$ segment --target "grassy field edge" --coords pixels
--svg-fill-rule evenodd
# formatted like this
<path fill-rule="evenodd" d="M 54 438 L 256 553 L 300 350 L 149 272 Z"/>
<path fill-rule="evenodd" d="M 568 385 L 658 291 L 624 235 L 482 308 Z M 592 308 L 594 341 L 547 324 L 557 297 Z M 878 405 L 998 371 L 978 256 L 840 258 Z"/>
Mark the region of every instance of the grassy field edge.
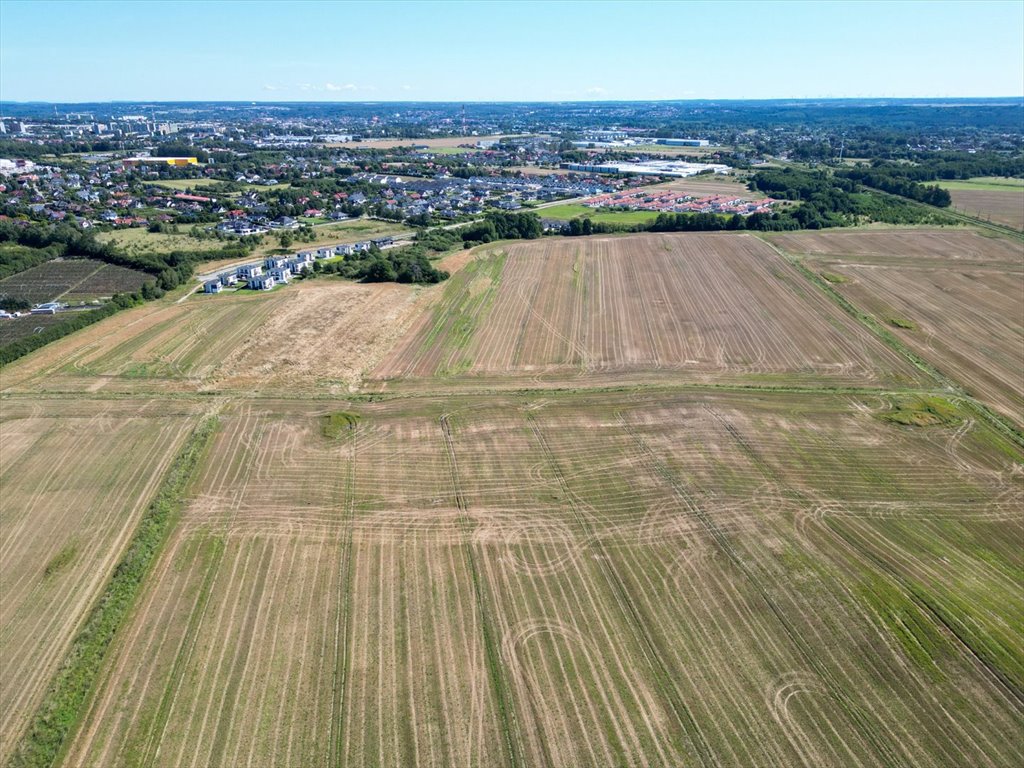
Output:
<path fill-rule="evenodd" d="M 21 743 L 8 762 L 9 768 L 41 768 L 56 764 L 70 735 L 74 732 L 97 680 L 107 652 L 119 629 L 129 614 L 147 574 L 162 548 L 183 506 L 183 498 L 218 424 L 217 417 L 211 416 L 202 421 L 193 431 L 169 469 L 154 498 L 145 511 L 123 557 L 71 645 Z"/>

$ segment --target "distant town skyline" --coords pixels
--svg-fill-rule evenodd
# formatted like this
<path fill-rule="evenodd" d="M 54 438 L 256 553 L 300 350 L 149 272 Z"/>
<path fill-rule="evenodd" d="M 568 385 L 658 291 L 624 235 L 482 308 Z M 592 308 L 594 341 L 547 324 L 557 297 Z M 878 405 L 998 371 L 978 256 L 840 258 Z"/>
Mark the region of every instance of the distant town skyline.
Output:
<path fill-rule="evenodd" d="M 71 102 L 104 101 L 535 101 L 806 98 L 1024 97 L 1024 3 L 1015 0 L 984 2 L 762 2 L 476 2 L 310 2 L 66 2 L 6 0 L 0 4 L 0 100 Z"/>

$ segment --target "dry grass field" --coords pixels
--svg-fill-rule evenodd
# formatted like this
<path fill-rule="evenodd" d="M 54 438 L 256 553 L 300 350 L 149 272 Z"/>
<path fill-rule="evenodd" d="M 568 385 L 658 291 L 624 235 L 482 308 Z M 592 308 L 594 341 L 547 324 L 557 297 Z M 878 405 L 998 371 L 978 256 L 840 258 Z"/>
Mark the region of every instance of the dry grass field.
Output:
<path fill-rule="evenodd" d="M 949 189 L 955 209 L 984 220 L 1006 225 L 1018 230 L 1024 230 L 1024 188 L 1015 190 L 969 189 Z"/>
<path fill-rule="evenodd" d="M 214 239 L 201 239 L 193 237 L 188 233 L 189 227 L 185 226 L 179 234 L 171 233 L 149 232 L 147 227 L 138 227 L 119 229 L 98 233 L 95 238 L 100 242 L 115 244 L 129 253 L 169 253 L 177 250 L 197 252 L 219 250 L 225 246 L 225 242 Z"/>
<path fill-rule="evenodd" d="M 660 190 L 678 191 L 696 197 L 705 197 L 715 195 L 734 195 L 748 199 L 755 199 L 764 197 L 763 193 L 753 192 L 748 189 L 744 179 L 733 175 L 725 176 L 717 174 L 677 179 L 661 184 L 655 185 L 645 188 L 653 191 Z"/>
<path fill-rule="evenodd" d="M 624 380 L 641 374 L 702 381 L 756 377 L 759 381 L 910 382 L 916 372 L 820 295 L 809 289 L 795 271 L 760 241 L 750 236 L 645 235 L 626 238 L 558 239 L 506 247 L 469 264 L 447 284 L 443 300 L 422 317 L 415 332 L 373 374 L 381 380 L 470 375 L 515 379 L 617 376 Z"/>
<path fill-rule="evenodd" d="M 788 253 L 827 257 L 839 257 L 870 258 L 881 263 L 938 266 L 942 265 L 1020 267 L 1024 256 L 1021 244 L 1007 238 L 987 237 L 970 230 L 958 229 L 883 229 L 872 231 L 852 231 L 805 233 L 769 236 L 770 241 Z"/>
<path fill-rule="evenodd" d="M 250 393 L 267 390 L 280 393 L 347 392 L 372 370 L 419 312 L 422 291 L 392 284 L 362 285 L 327 279 L 291 285 L 265 294 L 242 291 L 215 296 L 197 294 L 184 303 L 163 302 L 147 304 L 61 340 L 5 370 L 0 391 L 184 392 L 229 390 Z"/>
<path fill-rule="evenodd" d="M 120 638 L 65 765 L 747 765 L 833 764 L 1008 765 L 1024 757 L 1024 744 L 1009 737 L 1021 711 L 998 675 L 1020 686 L 1021 638 L 1009 629 L 1024 616 L 1013 572 L 1021 566 L 1020 486 L 1001 440 L 969 420 L 930 430 L 901 427 L 879 418 L 892 405 L 881 398 L 790 396 L 754 405 L 745 396 L 636 394 L 405 400 L 353 408 L 352 427 L 329 439 L 320 430 L 323 408 L 295 402 L 246 403 L 227 412 L 192 502 L 151 577 L 138 611 Z M 935 620 L 942 611 L 956 611 L 966 636 L 962 639 Z M 989 662 L 965 651 L 964 643 L 991 644 Z"/>
<path fill-rule="evenodd" d="M 193 421 L 189 407 L 165 407 L 152 401 L 135 403 L 27 400 L 4 401 L 0 418 L 0 595 L 0 701 L 0 763 L 4 764 L 64 655 L 74 633 L 111 574 L 144 508 Z"/>
<path fill-rule="evenodd" d="M 1019 243 L 958 230 L 888 230 L 777 236 L 673 234 L 495 243 L 445 259 L 453 278 L 438 286 L 357 285 L 326 277 L 262 294 L 170 297 L 124 312 L 49 345 L 0 370 L 0 657 L 3 661 L 0 765 L 21 739 L 87 611 L 97 600 L 141 514 L 191 445 L 192 425 L 216 413 L 216 429 L 177 486 L 178 508 L 107 650 L 97 663 L 51 765 L 100 767 L 579 766 L 897 766 L 1002 768 L 1024 763 L 1024 439 L 959 388 L 1011 418 L 1020 408 L 1022 258 Z"/>
<path fill-rule="evenodd" d="M 1020 424 L 1024 417 L 1024 244 L 1007 239 L 984 237 L 969 232 L 921 234 L 880 232 L 844 235 L 798 235 L 776 238 L 772 241 L 793 253 L 809 254 L 815 269 L 833 279 L 836 290 L 898 335 L 911 348 L 973 394 Z"/>

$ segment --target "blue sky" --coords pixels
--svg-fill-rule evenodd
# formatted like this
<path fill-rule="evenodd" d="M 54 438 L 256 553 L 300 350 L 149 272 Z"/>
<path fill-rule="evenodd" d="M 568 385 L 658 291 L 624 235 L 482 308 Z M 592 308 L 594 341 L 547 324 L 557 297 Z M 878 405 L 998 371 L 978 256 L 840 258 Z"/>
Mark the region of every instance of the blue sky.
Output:
<path fill-rule="evenodd" d="M 1024 96 L 1024 0 L 953 2 L 625 2 L 243 2 L 113 2 L 0 0 L 0 100 L 27 101 L 183 100 L 342 101 L 429 100 L 461 101 L 847 97 Z"/>

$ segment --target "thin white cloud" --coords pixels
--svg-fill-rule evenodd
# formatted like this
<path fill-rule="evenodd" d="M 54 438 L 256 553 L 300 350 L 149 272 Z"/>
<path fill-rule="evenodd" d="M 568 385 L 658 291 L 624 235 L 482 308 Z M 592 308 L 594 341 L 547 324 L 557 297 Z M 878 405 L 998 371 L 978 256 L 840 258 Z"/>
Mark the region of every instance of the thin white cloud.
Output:
<path fill-rule="evenodd" d="M 263 86 L 263 90 L 268 91 L 274 91 L 281 90 L 281 87 L 273 84 L 266 84 Z"/>
<path fill-rule="evenodd" d="M 341 85 L 333 83 L 326 83 L 324 87 L 326 91 L 349 91 L 356 90 L 357 86 L 352 83 L 341 84 Z"/>
<path fill-rule="evenodd" d="M 596 96 L 602 96 L 607 94 L 608 90 L 602 87 L 596 86 L 589 88 L 585 90 L 585 95 Z"/>

